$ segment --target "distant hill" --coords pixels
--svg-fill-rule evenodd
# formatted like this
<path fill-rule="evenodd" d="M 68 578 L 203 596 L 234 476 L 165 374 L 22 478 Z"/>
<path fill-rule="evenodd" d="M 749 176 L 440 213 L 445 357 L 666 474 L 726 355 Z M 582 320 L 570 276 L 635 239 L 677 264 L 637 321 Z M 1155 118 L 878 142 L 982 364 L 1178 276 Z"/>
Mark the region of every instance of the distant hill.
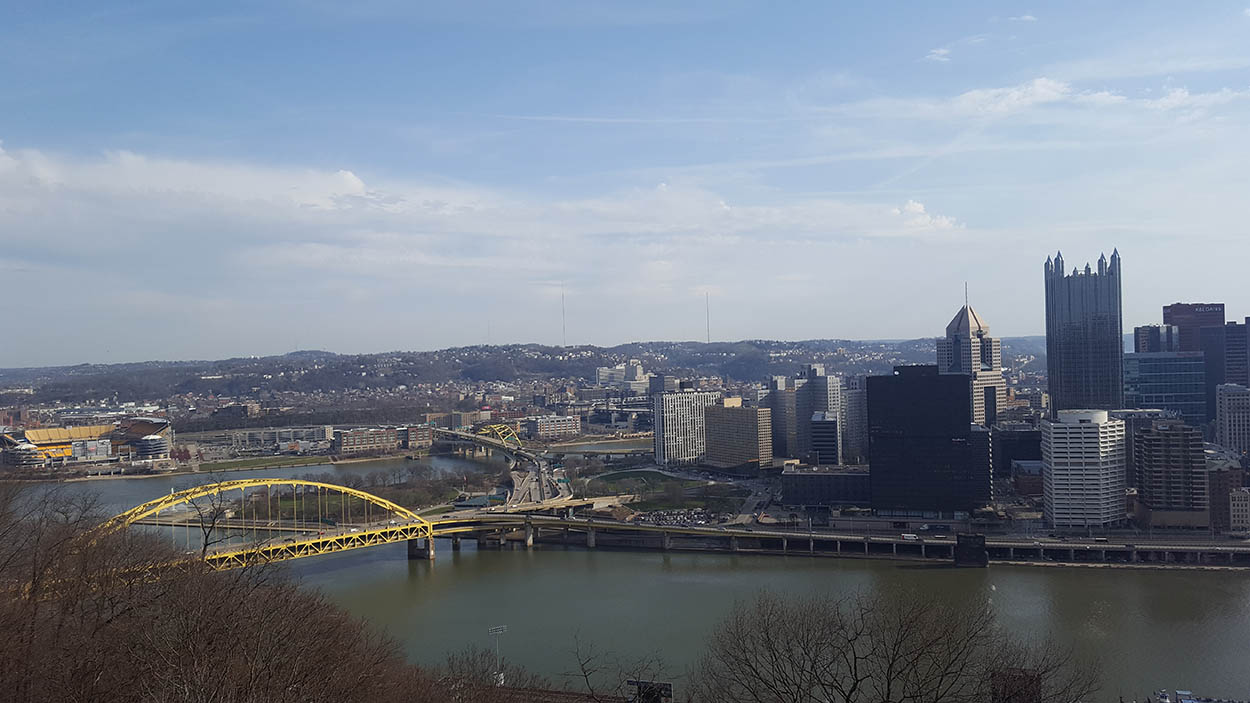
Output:
<path fill-rule="evenodd" d="M 532 344 L 460 347 L 428 352 L 396 352 L 348 355 L 316 350 L 301 350 L 275 356 L 238 358 L 210 361 L 161 361 L 0 370 L 0 405 L 36 402 L 130 401 L 164 399 L 181 394 L 248 396 L 263 392 L 328 392 L 382 390 L 450 382 L 513 381 L 531 379 L 593 380 L 595 368 L 638 358 L 646 370 L 688 377 L 719 376 L 741 381 L 762 380 L 772 375 L 791 375 L 808 363 L 823 363 L 832 374 L 867 375 L 889 372 L 894 365 L 934 363 L 934 338 L 876 341 L 830 339 L 793 341 L 755 339 L 732 342 L 634 342 L 605 348 L 587 345 L 566 348 Z M 1044 370 L 1044 336 L 1004 338 L 1004 362 L 1017 367 L 1039 365 Z"/>

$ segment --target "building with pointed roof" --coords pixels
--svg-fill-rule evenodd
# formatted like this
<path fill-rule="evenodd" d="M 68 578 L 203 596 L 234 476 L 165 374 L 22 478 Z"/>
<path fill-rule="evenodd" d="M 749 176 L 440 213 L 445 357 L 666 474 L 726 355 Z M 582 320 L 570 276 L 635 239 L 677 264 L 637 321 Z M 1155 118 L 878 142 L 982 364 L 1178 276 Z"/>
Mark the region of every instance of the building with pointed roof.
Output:
<path fill-rule="evenodd" d="M 940 374 L 962 374 L 968 376 L 973 423 L 986 426 L 994 424 L 998 409 L 1006 402 L 1006 384 L 1001 361 L 1001 342 L 989 336 L 989 325 L 966 303 L 946 327 L 946 336 L 937 340 L 937 361 Z"/>
<path fill-rule="evenodd" d="M 1117 249 L 1110 257 L 1100 256 L 1096 272 L 1088 263 L 1082 272 L 1074 268 L 1070 274 L 1065 273 L 1062 253 L 1047 259 L 1044 269 L 1046 312 L 1048 382 L 1052 413 L 1068 409 L 1118 409 L 1124 407 L 1123 354 L 1123 334 L 1121 304 L 1121 262 Z"/>

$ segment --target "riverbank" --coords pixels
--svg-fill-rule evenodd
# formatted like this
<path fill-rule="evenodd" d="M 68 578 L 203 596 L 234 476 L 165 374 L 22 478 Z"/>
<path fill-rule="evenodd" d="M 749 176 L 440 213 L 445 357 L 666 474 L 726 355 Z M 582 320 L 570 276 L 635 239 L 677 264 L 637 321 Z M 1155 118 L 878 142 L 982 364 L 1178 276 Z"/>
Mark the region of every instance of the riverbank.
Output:
<path fill-rule="evenodd" d="M 62 482 L 78 482 L 117 479 L 134 479 L 161 478 L 194 475 L 206 475 L 235 472 L 322 466 L 331 466 L 377 462 L 414 461 L 431 456 L 428 452 L 414 454 L 410 453 L 398 453 L 379 456 L 340 458 L 325 456 L 306 457 L 307 461 L 285 461 L 239 464 L 224 462 L 217 464 L 203 464 L 198 468 L 191 468 L 165 472 L 137 474 L 113 474 L 56 478 L 45 477 L 26 479 L 19 478 L 7 479 L 13 481 Z"/>

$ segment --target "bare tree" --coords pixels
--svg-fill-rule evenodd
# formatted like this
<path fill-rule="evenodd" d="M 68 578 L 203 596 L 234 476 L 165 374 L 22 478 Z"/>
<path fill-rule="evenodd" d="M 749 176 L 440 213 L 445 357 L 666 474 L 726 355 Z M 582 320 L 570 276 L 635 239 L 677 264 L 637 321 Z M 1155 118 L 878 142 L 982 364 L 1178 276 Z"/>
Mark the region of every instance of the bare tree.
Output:
<path fill-rule="evenodd" d="M 1088 700 L 1096 691 L 1096 667 L 1050 642 L 1029 646 L 1011 639 L 997 628 L 987 603 L 980 598 L 961 604 L 946 603 L 914 591 L 839 599 L 824 597 L 785 598 L 764 592 L 751 602 L 736 608 L 711 635 L 705 655 L 691 677 L 695 700 L 764 703 L 801 703 L 820 701 L 844 703 L 964 703 L 1023 700 L 1039 702 Z"/>
<path fill-rule="evenodd" d="M 572 654 L 576 665 L 576 670 L 564 675 L 570 682 L 571 687 L 585 692 L 588 700 L 600 703 L 625 699 L 634 692 L 626 681 L 657 681 L 668 678 L 671 673 L 665 669 L 663 659 L 658 653 L 629 658 L 623 658 L 608 650 L 601 649 L 593 643 L 582 641 L 580 634 L 575 634 Z"/>

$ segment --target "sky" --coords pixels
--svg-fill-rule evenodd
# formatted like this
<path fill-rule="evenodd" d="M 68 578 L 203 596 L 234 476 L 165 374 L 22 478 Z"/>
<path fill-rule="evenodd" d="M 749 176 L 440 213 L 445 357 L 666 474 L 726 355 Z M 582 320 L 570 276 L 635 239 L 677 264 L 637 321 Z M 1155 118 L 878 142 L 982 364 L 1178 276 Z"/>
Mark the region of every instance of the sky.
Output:
<path fill-rule="evenodd" d="M 1124 327 L 1159 322 L 1162 304 L 1224 301 L 1233 320 L 1249 315 L 1250 2 L 944 3 L 482 1 L 478 2 L 93 2 L 5 3 L 0 9 L 0 295 L 7 319 L 0 336 L 0 367 L 261 355 L 313 348 L 352 353 L 527 342 L 609 345 L 639 340 L 690 340 L 713 339 L 912 338 L 940 335 L 968 293 L 996 337 L 1043 333 L 1043 262 L 1056 251 L 1080 267 L 1117 247 L 1123 258 Z"/>

